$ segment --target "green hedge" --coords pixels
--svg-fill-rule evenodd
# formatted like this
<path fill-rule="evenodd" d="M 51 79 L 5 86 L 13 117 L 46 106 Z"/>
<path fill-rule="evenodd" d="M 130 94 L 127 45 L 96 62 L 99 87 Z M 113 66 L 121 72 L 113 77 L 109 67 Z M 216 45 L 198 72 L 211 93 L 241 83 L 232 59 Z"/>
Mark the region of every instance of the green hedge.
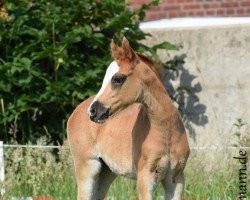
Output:
<path fill-rule="evenodd" d="M 145 10 L 160 2 L 154 1 L 135 12 L 130 10 L 126 0 L 107 0 L 99 1 L 86 0 L 82 1 L 72 0 L 49 1 L 45 0 L 33 1 L 23 0 L 25 1 L 13 1 L 7 5 L 9 15 L 8 19 L 0 19 L 0 97 L 1 101 L 0 124 L 0 138 L 7 142 L 13 139 L 21 143 L 31 142 L 35 143 L 36 139 L 44 135 L 52 142 L 62 142 L 66 135 L 66 121 L 75 106 L 89 96 L 95 94 L 100 86 L 105 71 L 111 60 L 109 47 L 111 38 L 117 40 L 125 35 L 136 50 L 149 52 L 152 56 L 156 57 L 157 48 L 172 49 L 176 48 L 166 42 L 151 48 L 138 43 L 147 36 L 139 28 L 139 23 L 145 16 Z"/>

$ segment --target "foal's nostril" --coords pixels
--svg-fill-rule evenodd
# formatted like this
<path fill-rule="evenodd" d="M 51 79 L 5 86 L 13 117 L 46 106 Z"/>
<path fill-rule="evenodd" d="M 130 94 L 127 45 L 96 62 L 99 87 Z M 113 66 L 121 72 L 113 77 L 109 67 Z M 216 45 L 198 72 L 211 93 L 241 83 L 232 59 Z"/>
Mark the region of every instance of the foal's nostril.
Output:
<path fill-rule="evenodd" d="M 89 111 L 91 117 L 94 117 L 96 114 L 96 110 L 92 105 Z"/>

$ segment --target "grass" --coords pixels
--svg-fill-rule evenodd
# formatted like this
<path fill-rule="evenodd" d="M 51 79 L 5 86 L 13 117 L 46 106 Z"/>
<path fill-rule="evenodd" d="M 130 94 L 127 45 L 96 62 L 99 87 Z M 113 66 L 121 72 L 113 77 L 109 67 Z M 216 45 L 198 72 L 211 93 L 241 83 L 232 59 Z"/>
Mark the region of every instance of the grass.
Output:
<path fill-rule="evenodd" d="M 67 148 L 63 148 L 59 151 L 57 159 L 53 157 L 51 151 L 37 150 L 39 149 L 28 150 L 18 149 L 5 151 L 5 158 L 7 167 L 5 187 L 6 191 L 5 199 L 11 199 L 11 197 L 40 197 L 38 196 L 55 197 L 57 200 L 76 199 L 77 189 L 73 166 L 72 165 L 72 159 Z M 190 200 L 215 199 L 221 200 L 228 199 L 236 199 L 239 191 L 238 182 L 238 175 L 240 164 L 232 157 L 238 152 L 192 152 L 185 171 L 186 181 L 184 196 Z M 108 192 L 108 197 L 114 199 L 131 199 L 138 196 L 136 185 L 135 181 L 134 181 L 119 177 L 114 182 Z M 155 199 L 162 199 L 163 194 L 163 190 L 160 185 L 155 192 Z M 250 169 L 247 173 L 248 181 L 248 196 L 250 196 Z"/>
<path fill-rule="evenodd" d="M 41 180 L 43 186 L 44 187 L 38 190 L 40 191 L 34 191 L 34 187 L 33 187 L 29 184 L 23 184 L 21 185 L 17 183 L 15 183 L 9 188 L 5 188 L 7 189 L 5 197 L 6 200 L 12 198 L 10 197 L 15 197 L 19 198 L 24 197 L 56 197 L 57 200 L 62 199 L 60 200 L 64 200 L 68 199 L 71 200 L 76 199 L 77 193 L 77 188 L 76 183 L 72 178 L 71 176 L 67 175 L 66 175 L 63 181 L 54 180 L 51 182 L 52 181 L 46 182 L 45 180 Z"/>
<path fill-rule="evenodd" d="M 186 184 L 184 196 L 193 199 L 209 199 L 207 198 L 216 199 L 236 199 L 237 194 L 238 190 L 237 183 L 237 178 L 234 173 L 234 180 L 229 177 L 230 173 L 225 171 L 225 174 L 213 173 L 215 174 L 202 173 L 202 171 L 198 172 L 198 174 L 194 173 L 191 169 L 187 169 L 186 178 Z M 43 180 L 43 188 L 37 192 L 35 196 L 39 196 L 56 197 L 56 199 L 76 199 L 76 193 L 77 189 L 75 180 L 68 173 L 65 177 L 63 182 L 55 180 L 52 182 L 47 182 Z M 120 177 L 115 180 L 110 189 L 107 196 L 113 199 L 130 199 L 137 196 L 136 182 L 134 181 Z M 7 190 L 6 199 L 10 199 L 11 196 L 20 197 L 32 197 L 34 193 L 32 186 L 28 185 L 21 185 L 17 183 Z M 160 199 L 163 195 L 163 190 L 161 186 L 159 186 L 156 191 L 155 196 L 156 199 Z M 250 195 L 249 190 L 248 188 L 248 195 Z"/>

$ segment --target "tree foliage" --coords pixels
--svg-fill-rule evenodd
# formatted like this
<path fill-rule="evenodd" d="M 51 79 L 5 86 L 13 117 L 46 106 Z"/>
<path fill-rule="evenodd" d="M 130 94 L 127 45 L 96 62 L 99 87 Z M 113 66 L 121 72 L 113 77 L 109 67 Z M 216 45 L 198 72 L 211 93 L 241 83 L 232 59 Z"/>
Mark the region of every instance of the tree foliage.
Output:
<path fill-rule="evenodd" d="M 36 139 L 45 135 L 52 141 L 63 141 L 66 131 L 66 121 L 75 106 L 88 97 L 96 93 L 101 84 L 103 75 L 111 59 L 109 48 L 111 38 L 117 39 L 123 35 L 127 37 L 133 47 L 138 50 L 145 51 L 156 57 L 157 48 L 174 49 L 175 47 L 168 43 L 160 44 L 152 48 L 139 44 L 140 40 L 145 39 L 146 34 L 139 29 L 139 20 L 143 20 L 146 9 L 158 3 L 158 1 L 154 1 L 135 12 L 131 11 L 125 1 L 121 0 L 115 1 L 111 0 L 97 1 L 88 0 L 82 1 L 74 0 L 46 1 L 48 0 L 30 1 L 26 0 L 20 1 L 15 0 L 7 4 L 8 12 L 8 18 L 0 19 L 0 98 L 1 102 L 0 121 L 0 137 L 6 142 L 12 138 L 21 143 L 31 142 L 35 143 Z"/>

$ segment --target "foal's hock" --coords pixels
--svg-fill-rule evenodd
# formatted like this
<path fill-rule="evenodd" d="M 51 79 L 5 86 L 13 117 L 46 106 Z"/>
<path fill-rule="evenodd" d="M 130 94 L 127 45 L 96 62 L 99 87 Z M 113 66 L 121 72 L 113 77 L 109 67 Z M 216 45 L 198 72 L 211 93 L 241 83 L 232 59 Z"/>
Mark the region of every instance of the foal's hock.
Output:
<path fill-rule="evenodd" d="M 165 194 L 165 199 L 175 199 L 180 200 L 184 187 L 184 177 L 183 173 L 189 154 L 189 147 L 185 130 L 181 117 L 178 111 L 174 106 L 161 81 L 156 71 L 156 67 L 151 60 L 140 54 L 134 52 L 126 38 L 123 39 L 121 48 L 112 41 L 111 46 L 112 55 L 114 60 L 109 66 L 106 72 L 101 89 L 96 96 L 90 97 L 79 105 L 72 114 L 68 121 L 67 132 L 71 150 L 74 160 L 78 189 L 78 200 L 91 200 L 104 199 L 109 187 L 118 174 L 120 175 L 137 180 L 139 196 L 140 200 L 153 200 L 153 194 L 156 187 L 161 182 L 164 188 Z"/>

